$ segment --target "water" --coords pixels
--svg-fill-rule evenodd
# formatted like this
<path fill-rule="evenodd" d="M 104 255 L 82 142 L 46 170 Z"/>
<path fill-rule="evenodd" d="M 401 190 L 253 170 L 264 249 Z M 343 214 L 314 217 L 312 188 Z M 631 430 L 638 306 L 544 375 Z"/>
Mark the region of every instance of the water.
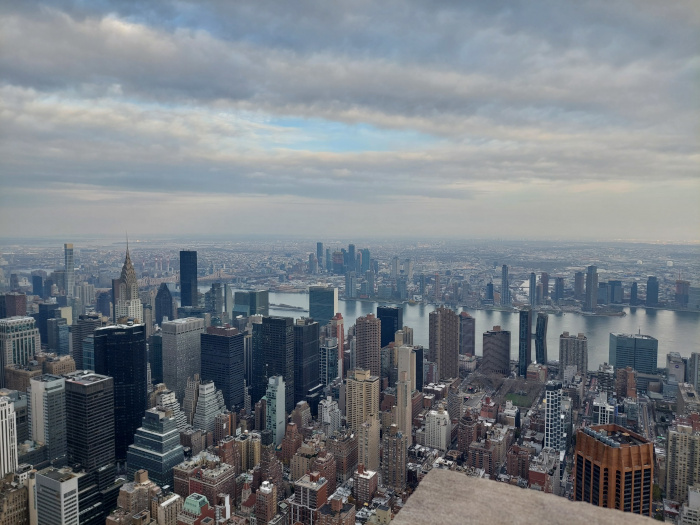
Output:
<path fill-rule="evenodd" d="M 549 314 L 547 339 L 549 359 L 558 359 L 559 337 L 564 330 L 574 334 L 581 332 L 588 336 L 589 368 L 596 371 L 600 363 L 608 361 L 609 337 L 610 332 L 637 333 L 640 329 L 642 333 L 659 339 L 659 351 L 658 366 L 665 367 L 666 354 L 674 350 L 687 357 L 693 352 L 700 352 L 700 313 L 662 310 L 650 310 L 634 307 L 625 307 L 626 317 L 597 317 L 568 313 L 557 315 Z M 511 359 L 517 359 L 518 331 L 518 313 L 463 309 L 476 319 L 476 354 L 482 356 L 482 340 L 480 334 L 499 324 L 502 329 L 511 331 Z M 433 305 L 415 304 L 403 304 L 403 324 L 414 329 L 414 344 L 428 346 L 428 314 L 435 309 Z M 370 313 L 376 313 L 377 302 L 357 300 L 353 301 L 339 301 L 339 309 L 348 327 L 352 325 L 357 317 Z M 308 294 L 278 293 L 270 292 L 270 302 L 308 308 Z M 270 315 L 293 317 L 299 317 L 308 313 L 270 307 Z"/>

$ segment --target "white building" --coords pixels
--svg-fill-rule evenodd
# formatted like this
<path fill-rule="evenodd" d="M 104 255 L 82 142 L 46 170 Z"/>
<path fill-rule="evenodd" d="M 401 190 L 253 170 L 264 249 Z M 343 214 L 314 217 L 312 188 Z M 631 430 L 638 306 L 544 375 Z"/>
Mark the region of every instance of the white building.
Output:
<path fill-rule="evenodd" d="M 266 414 L 266 428 L 272 431 L 275 446 L 280 445 L 284 436 L 286 419 L 285 404 L 285 383 L 282 377 L 278 375 L 269 378 L 266 394 L 267 403 Z"/>
<path fill-rule="evenodd" d="M 15 364 L 26 365 L 33 357 L 37 353 L 41 350 L 41 344 L 39 332 L 34 318 L 26 316 L 18 316 L 8 318 L 0 319 L 0 371 L 3 375 L 0 378 L 0 386 L 4 386 L 4 374 L 5 366 Z"/>
<path fill-rule="evenodd" d="M 559 450 L 561 442 L 562 432 L 561 406 L 562 390 L 562 383 L 557 381 L 550 381 L 546 384 L 545 391 L 545 437 L 543 446 Z"/>
<path fill-rule="evenodd" d="M 441 404 L 437 410 L 430 410 L 425 419 L 425 446 L 445 452 L 449 449 L 451 442 L 451 421 L 447 412 Z"/>
<path fill-rule="evenodd" d="M 679 525 L 700 525 L 700 486 L 697 485 L 688 487 L 688 502 L 683 505 L 681 509 L 678 521 Z"/>
<path fill-rule="evenodd" d="M 80 477 L 67 468 L 61 469 L 50 467 L 37 473 L 36 478 L 36 499 L 38 523 L 42 525 L 79 525 L 78 498 L 78 478 Z"/>
<path fill-rule="evenodd" d="M 341 412 L 336 401 L 332 400 L 331 396 L 329 396 L 325 399 L 320 401 L 319 406 L 319 416 L 325 435 L 330 437 L 335 432 L 339 430 L 341 426 Z"/>
<path fill-rule="evenodd" d="M 198 429 L 214 432 L 215 428 L 215 422 L 216 416 L 226 411 L 226 408 L 222 392 L 217 389 L 213 381 L 205 381 L 199 384 L 199 393 L 193 419 L 193 426 Z"/>
<path fill-rule="evenodd" d="M 6 477 L 6 475 L 15 471 L 18 465 L 17 444 L 16 415 L 14 409 L 14 405 L 10 398 L 5 396 L 0 396 L 0 478 Z"/>

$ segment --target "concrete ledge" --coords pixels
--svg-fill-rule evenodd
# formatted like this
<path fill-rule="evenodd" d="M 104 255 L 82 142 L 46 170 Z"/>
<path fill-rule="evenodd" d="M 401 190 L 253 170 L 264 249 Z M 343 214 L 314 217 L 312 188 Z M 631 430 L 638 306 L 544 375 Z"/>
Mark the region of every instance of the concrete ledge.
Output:
<path fill-rule="evenodd" d="M 650 518 L 610 509 L 605 509 L 581 502 L 571 502 L 566 499 L 537 491 L 524 489 L 493 481 L 468 477 L 461 473 L 435 469 L 426 476 L 398 514 L 392 525 L 483 524 L 503 523 L 508 524 L 524 524 L 609 525 L 613 524 L 636 525 L 652 525 Z"/>

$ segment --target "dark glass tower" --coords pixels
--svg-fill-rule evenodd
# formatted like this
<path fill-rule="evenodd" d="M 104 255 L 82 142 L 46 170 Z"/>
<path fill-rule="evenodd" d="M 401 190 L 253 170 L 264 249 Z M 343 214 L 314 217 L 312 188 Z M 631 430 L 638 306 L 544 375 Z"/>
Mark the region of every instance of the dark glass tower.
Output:
<path fill-rule="evenodd" d="M 657 277 L 649 276 L 647 281 L 646 300 L 646 306 L 658 306 L 659 287 L 659 283 Z"/>
<path fill-rule="evenodd" d="M 184 250 L 180 252 L 180 277 L 181 299 L 181 306 L 198 306 L 197 271 L 197 252 Z"/>
<path fill-rule="evenodd" d="M 160 286 L 155 298 L 155 320 L 156 324 L 161 325 L 164 317 L 167 317 L 168 320 L 173 320 L 175 317 L 175 312 L 173 298 L 167 283 L 162 283 Z"/>
<path fill-rule="evenodd" d="M 294 409 L 294 323 L 292 318 L 284 317 L 263 317 L 262 324 L 253 324 L 253 368 L 252 403 L 256 403 L 265 395 L 269 377 L 276 375 L 282 375 L 285 382 L 285 409 L 288 414 Z"/>
<path fill-rule="evenodd" d="M 145 332 L 145 325 L 116 325 L 96 329 L 94 335 L 95 371 L 99 374 L 111 376 L 114 382 L 114 400 L 115 456 L 118 461 L 125 460 L 128 445 L 132 444 L 135 431 L 139 428 L 143 414 L 147 407 L 147 350 Z"/>
<path fill-rule="evenodd" d="M 294 327 L 294 402 L 297 403 L 306 399 L 307 394 L 315 387 L 320 384 L 319 345 L 319 323 L 312 319 L 299 318 Z"/>
<path fill-rule="evenodd" d="M 206 333 L 201 333 L 201 377 L 202 381 L 212 380 L 222 392 L 226 406 L 231 409 L 243 407 L 244 355 L 245 335 L 234 328 L 209 327 Z"/>
<path fill-rule="evenodd" d="M 548 315 L 545 313 L 538 313 L 536 323 L 535 340 L 536 362 L 539 364 L 547 364 L 547 335 Z"/>
<path fill-rule="evenodd" d="M 510 306 L 511 300 L 509 285 L 508 266 L 504 264 L 502 267 L 501 290 L 501 305 L 506 306 Z"/>
<path fill-rule="evenodd" d="M 338 312 L 338 293 L 337 288 L 326 286 L 311 286 L 309 289 L 309 317 L 318 322 L 320 327 L 327 325 L 332 317 Z"/>
<path fill-rule="evenodd" d="M 151 335 L 148 357 L 151 369 L 151 380 L 153 384 L 163 383 L 163 340 L 161 331 Z"/>
<path fill-rule="evenodd" d="M 316 255 L 319 268 L 320 269 L 324 268 L 323 267 L 323 258 L 324 254 L 323 243 L 321 242 L 317 242 Z"/>
<path fill-rule="evenodd" d="M 633 282 L 631 285 L 630 292 L 630 305 L 634 306 L 638 304 L 638 286 L 637 282 Z"/>
<path fill-rule="evenodd" d="M 531 335 L 532 319 L 532 310 L 528 308 L 519 311 L 519 343 L 518 366 L 518 372 L 521 377 L 526 377 L 527 372 L 527 368 L 532 361 L 532 339 Z"/>
<path fill-rule="evenodd" d="M 381 347 L 384 347 L 395 340 L 395 335 L 396 331 L 401 330 L 403 326 L 403 308 L 384 306 L 378 306 L 376 315 L 381 322 Z"/>

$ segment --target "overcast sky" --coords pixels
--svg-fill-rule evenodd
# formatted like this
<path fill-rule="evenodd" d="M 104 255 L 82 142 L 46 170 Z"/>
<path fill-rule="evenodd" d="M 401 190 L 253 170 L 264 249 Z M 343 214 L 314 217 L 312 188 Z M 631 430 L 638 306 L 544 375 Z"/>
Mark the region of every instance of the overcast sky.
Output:
<path fill-rule="evenodd" d="M 700 4 L 694 1 L 414 1 L 214 1 L 178 2 L 86 0 L 82 2 L 0 2 L 0 236 L 36 236 L 94 234 L 222 233 L 307 234 L 325 236 L 377 235 L 579 239 L 700 240 Z"/>

